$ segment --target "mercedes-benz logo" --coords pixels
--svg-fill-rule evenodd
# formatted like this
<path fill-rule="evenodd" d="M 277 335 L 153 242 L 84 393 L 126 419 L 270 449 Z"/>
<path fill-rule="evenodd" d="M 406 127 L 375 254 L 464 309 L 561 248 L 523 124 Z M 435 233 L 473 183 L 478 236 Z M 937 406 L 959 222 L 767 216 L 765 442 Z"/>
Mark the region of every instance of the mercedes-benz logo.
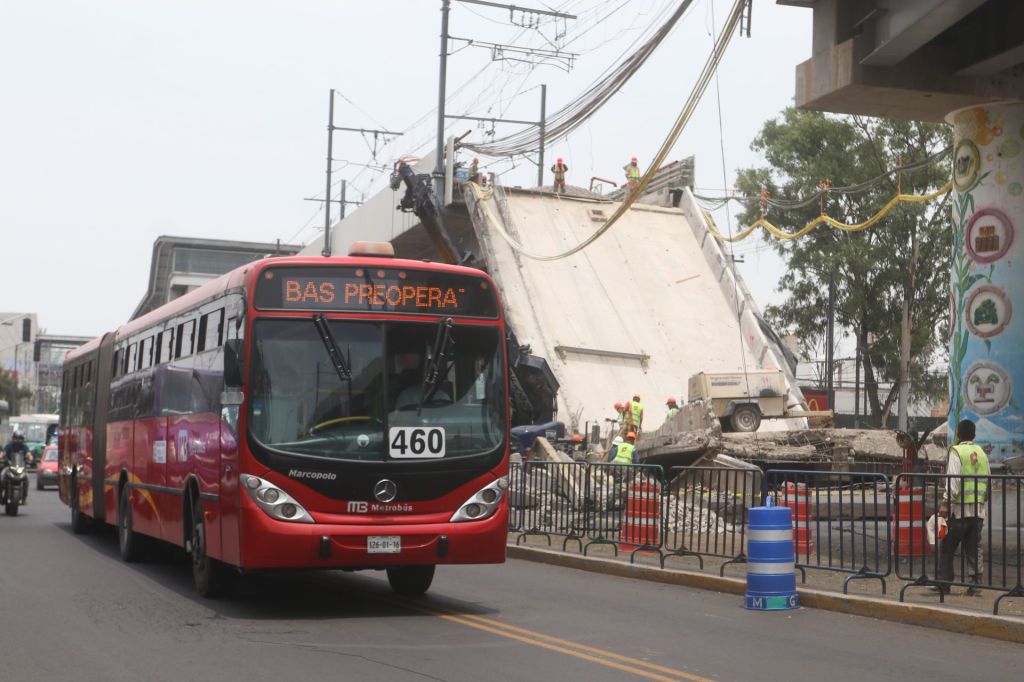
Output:
<path fill-rule="evenodd" d="M 377 500 L 384 503 L 392 502 L 397 497 L 397 485 L 392 481 L 387 479 L 379 480 L 374 487 L 374 495 Z"/>

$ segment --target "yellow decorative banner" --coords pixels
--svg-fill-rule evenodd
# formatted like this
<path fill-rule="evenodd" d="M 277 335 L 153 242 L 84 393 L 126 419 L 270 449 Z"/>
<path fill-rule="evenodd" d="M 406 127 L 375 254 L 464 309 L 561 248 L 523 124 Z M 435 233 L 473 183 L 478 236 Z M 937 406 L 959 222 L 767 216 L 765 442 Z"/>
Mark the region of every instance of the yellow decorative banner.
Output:
<path fill-rule="evenodd" d="M 844 223 L 824 214 L 807 223 L 804 227 L 793 232 L 788 232 L 776 226 L 764 218 L 760 218 L 735 236 L 731 237 L 721 234 L 715 226 L 708 212 L 703 210 L 705 219 L 710 233 L 717 239 L 724 242 L 736 242 L 744 239 L 757 229 L 762 228 L 779 239 L 790 240 L 804 236 L 820 225 L 825 224 L 845 232 L 855 232 L 867 229 L 876 224 L 896 207 L 899 203 L 921 203 L 933 200 L 949 192 L 953 185 L 949 182 L 941 188 L 931 193 L 920 195 L 913 195 L 900 193 L 896 195 L 880 209 L 876 214 L 864 222 L 853 224 Z"/>

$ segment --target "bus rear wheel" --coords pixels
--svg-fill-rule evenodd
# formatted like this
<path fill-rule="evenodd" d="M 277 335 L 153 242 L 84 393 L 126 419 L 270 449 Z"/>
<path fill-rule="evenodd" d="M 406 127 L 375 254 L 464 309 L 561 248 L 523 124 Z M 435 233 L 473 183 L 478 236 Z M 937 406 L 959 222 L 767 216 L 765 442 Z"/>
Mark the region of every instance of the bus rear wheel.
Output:
<path fill-rule="evenodd" d="M 204 518 L 200 500 L 197 495 L 192 504 L 191 519 L 192 523 L 188 549 L 190 554 L 194 586 L 196 593 L 205 598 L 215 598 L 221 596 L 227 587 L 229 578 L 226 565 L 208 556 Z"/>
<path fill-rule="evenodd" d="M 390 585 L 393 591 L 402 596 L 411 597 L 422 596 L 431 586 L 435 571 L 435 565 L 426 566 L 407 566 L 388 568 L 387 574 Z"/>
<path fill-rule="evenodd" d="M 86 533 L 89 529 L 89 525 L 88 518 L 80 511 L 79 504 L 79 494 L 77 485 L 77 481 L 73 479 L 71 482 L 70 500 L 71 518 L 71 529 L 74 534 L 81 534 Z"/>

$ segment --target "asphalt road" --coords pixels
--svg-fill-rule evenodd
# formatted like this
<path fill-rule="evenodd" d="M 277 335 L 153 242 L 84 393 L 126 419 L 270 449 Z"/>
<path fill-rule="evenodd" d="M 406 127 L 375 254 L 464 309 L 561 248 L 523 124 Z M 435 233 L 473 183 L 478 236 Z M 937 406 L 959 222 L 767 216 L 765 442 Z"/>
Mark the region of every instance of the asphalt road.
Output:
<path fill-rule="evenodd" d="M 29 504 L 17 518 L 0 517 L 0 681 L 45 680 L 219 680 L 564 680 L 820 680 L 922 679 L 930 681 L 1019 680 L 1024 646 L 810 609 L 778 613 L 745 612 L 737 596 L 597 575 L 522 561 L 497 566 L 440 568 L 429 597 L 414 603 L 393 597 L 382 574 L 292 573 L 245 577 L 230 598 L 210 602 L 193 595 L 187 563 L 172 553 L 139 565 L 120 562 L 112 528 L 86 536 L 71 535 L 67 512 L 53 491 L 30 490 Z"/>

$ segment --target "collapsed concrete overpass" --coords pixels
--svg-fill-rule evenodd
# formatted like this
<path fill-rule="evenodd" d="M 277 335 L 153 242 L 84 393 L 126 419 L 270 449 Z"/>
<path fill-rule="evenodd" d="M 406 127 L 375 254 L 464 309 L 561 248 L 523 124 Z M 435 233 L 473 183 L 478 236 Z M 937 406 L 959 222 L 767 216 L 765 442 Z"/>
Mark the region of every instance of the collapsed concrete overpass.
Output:
<path fill-rule="evenodd" d="M 446 228 L 459 253 L 473 254 L 473 264 L 489 272 L 502 290 L 508 322 L 519 343 L 544 360 L 558 383 L 557 418 L 582 431 L 615 415 L 611 405 L 639 393 L 647 406 L 645 426 L 657 428 L 665 417 L 664 401 L 669 394 L 684 401 L 688 377 L 698 372 L 776 369 L 785 371 L 790 409 L 802 412 L 802 397 L 791 368 L 738 273 L 711 234 L 689 190 L 668 191 L 660 187 L 644 200 L 660 203 L 637 203 L 611 230 L 581 252 L 557 261 L 537 261 L 516 252 L 502 232 L 539 253 L 555 254 L 577 244 L 600 227 L 620 203 L 577 188 L 569 195 L 556 195 L 547 188 L 496 188 L 479 196 L 469 184 L 444 213 Z M 345 253 L 352 240 L 391 241 L 399 257 L 437 259 L 434 245 L 414 216 L 395 211 L 400 195 L 385 189 L 332 229 L 332 252 Z M 763 430 L 806 427 L 804 418 L 762 422 Z M 321 253 L 322 240 L 306 246 L 304 253 Z M 423 159 L 418 167 L 432 168 L 432 159 Z"/>

